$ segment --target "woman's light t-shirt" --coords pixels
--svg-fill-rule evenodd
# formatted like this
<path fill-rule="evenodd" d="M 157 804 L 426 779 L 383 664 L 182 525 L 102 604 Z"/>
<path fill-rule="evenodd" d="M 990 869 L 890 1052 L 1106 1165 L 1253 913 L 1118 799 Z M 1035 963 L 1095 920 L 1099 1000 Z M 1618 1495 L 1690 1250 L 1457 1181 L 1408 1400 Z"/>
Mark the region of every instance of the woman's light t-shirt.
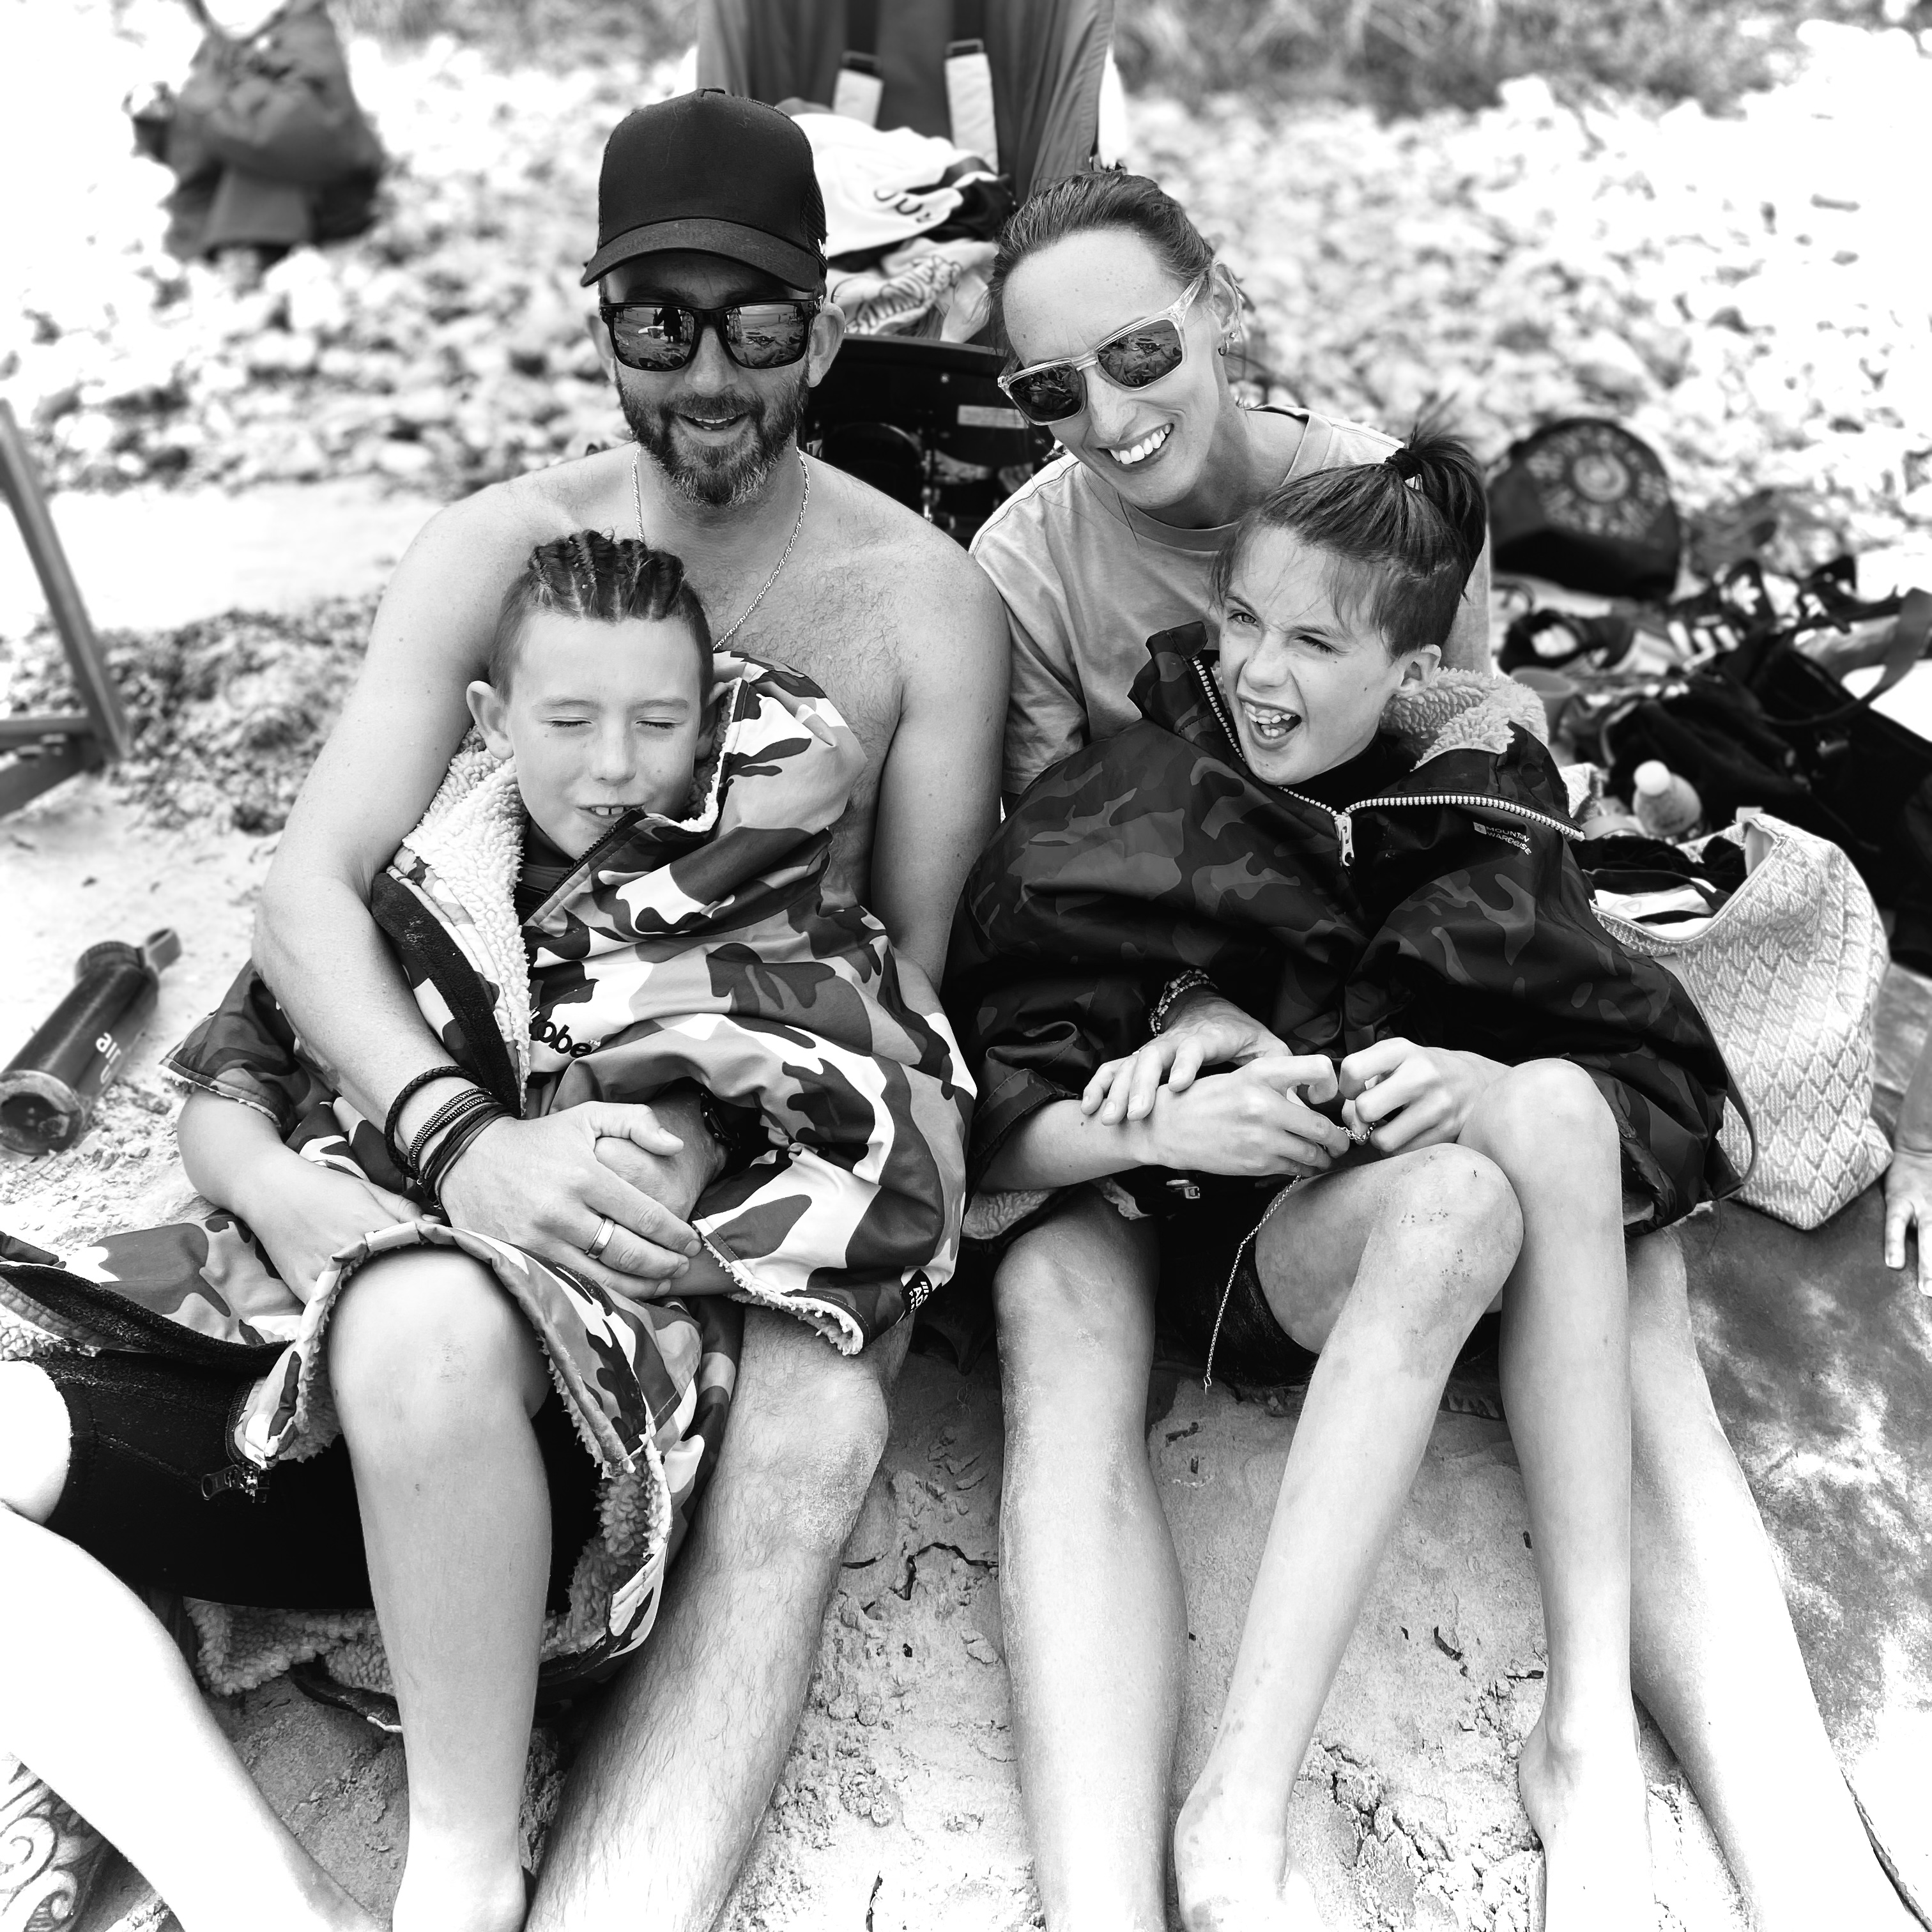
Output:
<path fill-rule="evenodd" d="M 1124 502 L 1074 457 L 1068 454 L 1050 463 L 998 508 L 974 539 L 970 552 L 994 582 L 1006 607 L 1011 638 L 1011 688 L 1005 735 L 1004 788 L 1011 797 L 1052 764 L 1087 742 L 1111 736 L 1138 719 L 1127 694 L 1147 659 L 1146 640 L 1154 634 L 1204 617 L 1211 561 L 1233 526 L 1189 530 L 1162 524 Z M 1289 410 L 1305 424 L 1303 436 L 1282 480 L 1328 469 L 1382 461 L 1396 446 L 1395 440 L 1368 427 Z M 1459 668 L 1490 668 L 1487 548 L 1473 572 L 1445 658 Z"/>

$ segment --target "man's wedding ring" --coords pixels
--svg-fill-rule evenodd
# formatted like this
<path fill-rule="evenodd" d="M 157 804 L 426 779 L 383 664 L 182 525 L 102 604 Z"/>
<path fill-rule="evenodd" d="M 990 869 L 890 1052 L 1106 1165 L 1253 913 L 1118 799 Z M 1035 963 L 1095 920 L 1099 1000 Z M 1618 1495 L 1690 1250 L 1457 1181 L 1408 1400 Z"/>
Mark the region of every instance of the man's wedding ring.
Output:
<path fill-rule="evenodd" d="M 595 1234 L 584 1251 L 588 1257 L 594 1261 L 601 1258 L 616 1232 L 616 1223 L 608 1216 L 602 1219 Z"/>

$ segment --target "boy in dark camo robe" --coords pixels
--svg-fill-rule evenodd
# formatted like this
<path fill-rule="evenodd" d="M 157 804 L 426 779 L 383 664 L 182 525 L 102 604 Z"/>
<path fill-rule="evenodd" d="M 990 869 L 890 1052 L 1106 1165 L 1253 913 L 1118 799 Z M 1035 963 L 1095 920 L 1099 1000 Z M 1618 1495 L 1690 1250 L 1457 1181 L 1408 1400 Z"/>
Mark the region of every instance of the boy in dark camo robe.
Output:
<path fill-rule="evenodd" d="M 299 1508 L 290 1465 L 344 1452 L 338 1438 L 341 1330 L 371 1319 L 343 1289 L 364 1262 L 405 1249 L 456 1250 L 487 1268 L 532 1330 L 567 1423 L 537 1432 L 551 1498 L 552 1579 L 538 1677 L 507 1672 L 469 1687 L 472 1707 L 603 1677 L 650 1632 L 665 1569 L 718 1449 L 746 1300 L 789 1310 L 853 1354 L 949 1277 L 957 1251 L 970 1088 L 942 1012 L 902 982 L 882 926 L 862 908 L 825 896 L 830 835 L 864 765 L 857 738 L 815 686 L 785 669 L 712 656 L 705 619 L 674 558 L 586 532 L 540 548 L 507 599 L 488 679 L 468 692 L 482 741 L 461 750 L 424 820 L 372 887 L 371 906 L 451 1056 L 449 1121 L 401 1150 L 333 1090 L 251 967 L 167 1064 L 193 1090 L 178 1128 L 188 1177 L 220 1208 L 205 1222 L 112 1237 L 55 1267 L 0 1261 L 0 1297 L 53 1339 L 246 1368 L 224 1426 L 222 1466 L 146 1515 L 153 1551 L 127 1547 L 125 1496 L 65 1496 L 48 1522 L 124 1575 L 183 1588 L 201 1634 L 203 1676 L 230 1690 L 319 1655 L 335 1688 L 386 1694 L 392 1672 L 374 1620 L 332 1582 L 317 1594 L 250 1569 Z M 594 1135 L 603 1103 L 645 1101 L 681 1081 L 701 1089 L 728 1158 L 691 1216 L 698 1250 L 656 1297 L 613 1292 L 597 1260 L 612 1224 L 589 1239 L 582 1270 L 562 1268 L 434 1216 L 435 1182 L 462 1136 L 506 1114 L 578 1108 Z M 502 1841 L 513 1845 L 527 1707 L 502 1727 L 516 1763 L 461 1762 L 439 1799 L 470 1830 L 508 1793 Z M 486 1623 L 506 1552 L 478 1546 L 459 1585 L 470 1624 Z M 40 1363 L 70 1402 L 100 1401 L 113 1367 L 53 1353 Z M 423 1616 L 395 1671 L 418 1795 L 434 1748 L 412 1735 L 406 1684 L 422 1676 Z M 398 1592 L 430 1589 L 411 1551 L 376 1601 L 392 1647 Z M 226 1538 L 208 1573 L 236 1580 L 227 1601 L 181 1568 L 184 1549 Z M 202 1502 L 238 1488 L 264 1499 L 251 1521 Z M 92 1495 L 114 1485 L 85 1457 Z M 526 1402 L 553 1414 L 540 1376 Z"/>
<path fill-rule="evenodd" d="M 1551 1932 L 1603 1932 L 1651 1922 L 1645 1792 L 1630 1688 L 1630 1355 L 1624 1234 L 1676 1220 L 1735 1181 L 1715 1143 L 1726 1076 L 1708 1030 L 1667 972 L 1618 948 L 1591 916 L 1562 782 L 1530 728 L 1541 707 L 1509 680 L 1438 668 L 1485 526 L 1480 475 L 1458 444 L 1425 437 L 1379 464 L 1291 480 L 1250 512 L 1216 563 L 1213 636 L 1198 625 L 1156 637 L 1133 694 L 1142 722 L 1050 767 L 1023 794 L 968 882 L 952 949 L 949 992 L 980 1082 L 969 1232 L 1009 1230 L 1082 1181 L 1160 1226 L 1163 1312 L 1236 1381 L 1309 1383 L 1218 1735 L 1175 1828 L 1178 1895 L 1189 1932 L 1298 1927 L 1319 1916 L 1285 1842 L 1289 1792 L 1416 1468 L 1458 1349 L 1486 1308 L 1501 1308 L 1503 1393 L 1526 1490 L 1550 1651 L 1544 1709 L 1519 1760 L 1522 1798 L 1545 1850 Z M 1165 1007 L 1208 983 L 1252 1017 L 1220 1038 L 1162 1036 Z"/>

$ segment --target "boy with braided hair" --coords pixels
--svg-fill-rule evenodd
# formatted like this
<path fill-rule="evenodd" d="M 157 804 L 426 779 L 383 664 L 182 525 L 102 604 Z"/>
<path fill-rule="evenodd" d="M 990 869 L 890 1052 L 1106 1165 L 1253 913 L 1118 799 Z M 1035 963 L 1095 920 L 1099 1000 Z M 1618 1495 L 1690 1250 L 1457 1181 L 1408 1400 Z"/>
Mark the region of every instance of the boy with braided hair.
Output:
<path fill-rule="evenodd" d="M 184 1168 L 220 1213 L 202 1223 L 110 1237 L 67 1268 L 0 1262 L 0 1276 L 70 1341 L 142 1306 L 150 1340 L 134 1353 L 38 1361 L 68 1410 L 67 1462 L 45 1524 L 121 1574 L 182 1590 L 202 1632 L 203 1675 L 229 1690 L 316 1655 L 336 1687 L 397 1696 L 410 1755 L 412 1830 L 400 1923 L 458 1923 L 454 1895 L 476 1896 L 478 1858 L 512 1860 L 498 1890 L 517 1904 L 517 1802 L 534 1696 L 608 1675 L 650 1632 L 666 1565 L 717 1456 L 748 1300 L 790 1312 L 854 1354 L 950 1275 L 961 1222 L 969 1084 L 944 1017 L 916 977 L 904 988 L 882 926 L 826 884 L 831 833 L 866 764 L 857 738 L 815 684 L 785 668 L 714 655 L 705 615 L 675 556 L 584 530 L 538 546 L 505 597 L 487 671 L 466 692 L 475 724 L 423 820 L 373 884 L 370 904 L 450 1063 L 424 1077 L 442 1102 L 409 1139 L 359 1115 L 299 1039 L 254 965 L 167 1063 L 192 1091 L 178 1127 Z M 571 1109 L 590 1137 L 644 1132 L 609 1104 L 648 1101 L 686 1087 L 728 1156 L 691 1216 L 698 1247 L 652 1299 L 622 1298 L 580 1273 L 440 1217 L 440 1184 L 462 1151 L 502 1120 Z M 385 1532 L 388 1486 L 494 1484 L 511 1501 L 490 1540 L 434 1552 Z M 473 1349 L 485 1334 L 485 1396 L 454 1438 L 410 1439 L 398 1419 L 436 1406 L 454 1354 Z M 482 1267 L 455 1289 L 433 1272 L 450 1249 Z M 365 1261 L 412 1250 L 400 1295 L 394 1266 L 355 1283 Z M 209 1372 L 207 1338 L 231 1345 L 226 1374 Z M 607 1219 L 584 1250 L 593 1263 L 613 1235 Z M 459 1320 L 424 1312 L 467 1294 Z M 238 1603 L 293 1614 L 236 1617 Z"/>

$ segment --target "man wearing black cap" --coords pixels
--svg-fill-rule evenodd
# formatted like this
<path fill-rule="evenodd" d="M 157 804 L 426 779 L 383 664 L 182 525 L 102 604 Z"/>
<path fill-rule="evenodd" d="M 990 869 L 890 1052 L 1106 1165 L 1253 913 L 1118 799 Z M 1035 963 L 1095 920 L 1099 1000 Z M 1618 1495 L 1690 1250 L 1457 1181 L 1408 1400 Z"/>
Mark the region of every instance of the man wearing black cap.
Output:
<path fill-rule="evenodd" d="M 502 594 L 536 544 L 586 527 L 638 536 L 682 556 L 721 646 L 794 664 L 826 688 L 866 746 L 870 769 L 833 838 L 833 873 L 884 921 L 904 970 L 939 979 L 953 906 L 966 869 L 995 821 L 1007 644 L 998 598 L 964 552 L 906 510 L 796 447 L 806 393 L 830 365 L 844 325 L 824 296 L 824 212 L 807 140 L 793 121 L 759 104 L 709 92 L 638 110 L 610 137 L 600 184 L 598 245 L 587 263 L 633 443 L 486 488 L 434 519 L 400 564 L 375 619 L 364 670 L 290 818 L 261 899 L 255 954 L 298 1027 L 366 1119 L 385 1120 L 396 1096 L 449 1057 L 422 1018 L 366 909 L 370 880 L 420 818 L 468 722 L 464 688 L 483 673 Z M 721 1909 L 783 1762 L 808 1685 L 823 1613 L 887 1432 L 886 1393 L 904 1351 L 904 1326 L 856 1359 L 842 1358 L 802 1326 L 752 1309 L 723 1454 L 645 1657 L 617 1684 L 572 1777 L 529 1925 L 533 1932 L 627 1924 L 700 1932 Z M 640 1134 L 652 1114 L 684 1142 L 669 1157 L 611 1136 L 590 1141 L 563 1114 L 492 1125 L 460 1157 L 441 1190 L 452 1218 L 559 1261 L 619 1292 L 649 1297 L 695 1244 L 684 1216 L 723 1158 L 691 1098 L 634 1109 Z M 454 1089 L 431 1082 L 406 1098 L 398 1131 L 406 1140 Z"/>

